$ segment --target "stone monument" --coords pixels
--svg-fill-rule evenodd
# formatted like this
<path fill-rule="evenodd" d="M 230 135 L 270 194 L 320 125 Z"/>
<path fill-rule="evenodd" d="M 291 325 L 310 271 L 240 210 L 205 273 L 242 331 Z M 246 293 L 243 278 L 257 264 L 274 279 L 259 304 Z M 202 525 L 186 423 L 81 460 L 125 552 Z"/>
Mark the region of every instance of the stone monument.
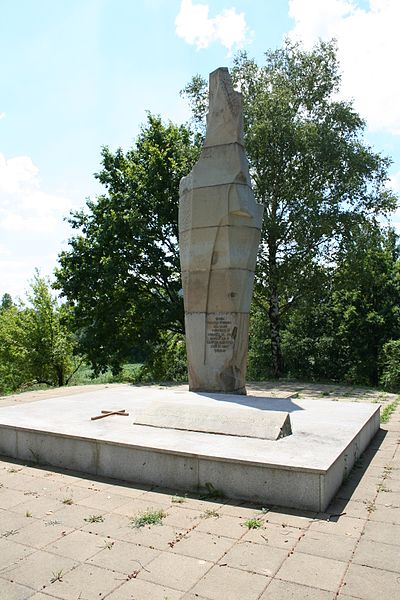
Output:
<path fill-rule="evenodd" d="M 245 381 L 248 341 L 248 325 L 256 259 L 262 223 L 263 207 L 255 202 L 243 140 L 242 94 L 235 91 L 227 68 L 219 68 L 210 74 L 206 139 L 199 159 L 188 176 L 180 180 L 179 237 L 189 375 L 189 389 L 193 391 L 226 392 L 246 394 Z"/>

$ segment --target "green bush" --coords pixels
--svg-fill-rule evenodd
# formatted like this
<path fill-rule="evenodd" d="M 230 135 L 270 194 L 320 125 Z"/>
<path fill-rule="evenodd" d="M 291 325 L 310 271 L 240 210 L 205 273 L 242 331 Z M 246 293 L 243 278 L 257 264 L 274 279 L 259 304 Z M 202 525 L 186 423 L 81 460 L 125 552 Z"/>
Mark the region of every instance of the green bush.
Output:
<path fill-rule="evenodd" d="M 383 345 L 380 355 L 380 373 L 379 384 L 385 389 L 389 391 L 398 391 L 400 388 L 400 340 L 391 340 Z"/>

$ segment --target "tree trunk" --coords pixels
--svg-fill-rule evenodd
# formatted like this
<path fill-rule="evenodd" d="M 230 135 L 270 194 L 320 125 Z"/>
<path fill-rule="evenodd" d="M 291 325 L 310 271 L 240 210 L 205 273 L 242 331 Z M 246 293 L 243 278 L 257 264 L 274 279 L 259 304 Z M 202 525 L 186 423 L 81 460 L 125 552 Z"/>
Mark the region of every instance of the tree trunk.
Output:
<path fill-rule="evenodd" d="M 57 381 L 57 385 L 58 387 L 62 387 L 64 384 L 64 370 L 62 366 L 60 365 L 56 365 L 55 367 L 56 371 Z"/>
<path fill-rule="evenodd" d="M 281 350 L 280 327 L 280 322 L 279 299 L 276 292 L 271 294 L 270 299 L 269 313 L 271 346 L 272 362 L 273 376 L 278 379 L 283 376 L 284 365 L 283 360 L 283 356 Z"/>

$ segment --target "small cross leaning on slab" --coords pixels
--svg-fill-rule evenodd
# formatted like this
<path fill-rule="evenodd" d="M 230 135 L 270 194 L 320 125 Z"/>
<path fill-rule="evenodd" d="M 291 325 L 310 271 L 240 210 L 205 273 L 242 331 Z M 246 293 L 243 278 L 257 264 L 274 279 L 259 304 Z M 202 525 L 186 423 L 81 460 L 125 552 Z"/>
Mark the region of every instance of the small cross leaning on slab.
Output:
<path fill-rule="evenodd" d="M 114 411 L 106 410 L 102 410 L 100 415 L 92 417 L 91 416 L 91 421 L 101 419 L 109 416 L 116 415 L 125 416 L 129 416 L 129 412 L 128 414 L 125 409 L 122 409 L 118 410 L 112 410 Z"/>

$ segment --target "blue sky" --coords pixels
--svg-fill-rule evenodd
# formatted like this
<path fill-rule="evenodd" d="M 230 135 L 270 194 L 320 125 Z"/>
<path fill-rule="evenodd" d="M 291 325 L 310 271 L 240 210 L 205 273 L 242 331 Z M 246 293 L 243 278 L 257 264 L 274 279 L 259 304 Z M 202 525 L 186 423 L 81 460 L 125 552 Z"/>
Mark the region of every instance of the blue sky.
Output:
<path fill-rule="evenodd" d="M 195 73 L 206 75 L 219 66 L 230 66 L 233 52 L 242 47 L 260 62 L 266 49 L 279 47 L 286 35 L 299 39 L 309 48 L 320 36 L 324 39 L 337 38 L 343 75 L 343 96 L 354 99 L 355 107 L 368 122 L 367 140 L 377 150 L 392 156 L 394 163 L 391 172 L 393 188 L 400 192 L 400 80 L 397 73 L 400 39 L 397 30 L 400 19 L 400 2 L 394 0 L 46 0 L 2 0 L 0 26 L 0 290 L 22 298 L 36 267 L 45 275 L 51 275 L 58 255 L 71 233 L 63 218 L 73 209 L 83 207 L 86 197 L 102 193 L 92 174 L 99 169 L 101 146 L 130 148 L 149 110 L 175 122 L 183 122 L 189 118 L 188 108 L 178 93 Z M 400 216 L 395 215 L 394 224 L 400 223 Z"/>

